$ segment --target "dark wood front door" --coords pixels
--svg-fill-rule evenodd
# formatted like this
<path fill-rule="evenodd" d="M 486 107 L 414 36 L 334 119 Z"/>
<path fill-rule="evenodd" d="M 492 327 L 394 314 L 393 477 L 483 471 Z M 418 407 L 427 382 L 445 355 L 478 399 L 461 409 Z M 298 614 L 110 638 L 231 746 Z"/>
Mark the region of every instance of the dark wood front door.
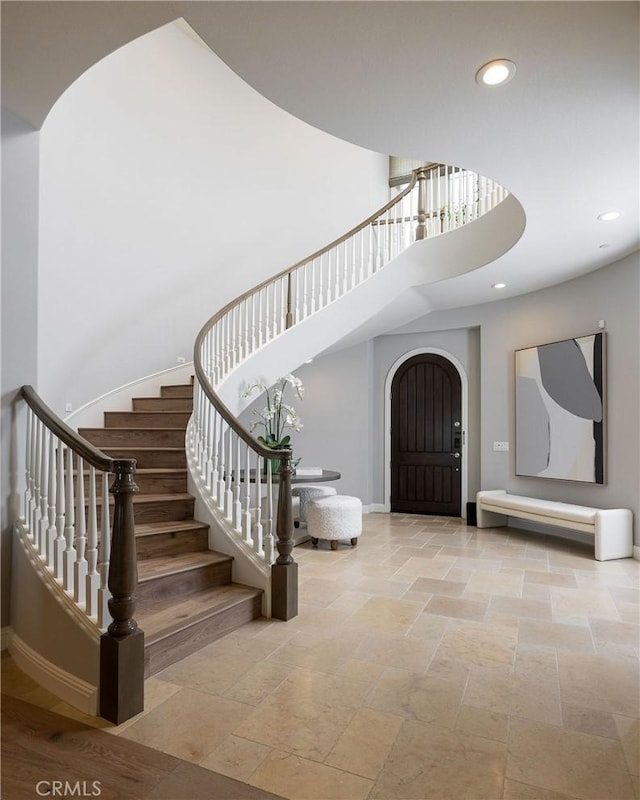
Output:
<path fill-rule="evenodd" d="M 406 360 L 397 371 L 392 382 L 391 407 L 391 510 L 398 512 L 456 516 L 461 515 L 461 479 L 462 445 L 461 388 L 460 377 L 454 365 L 445 358 L 435 354 L 421 354 Z"/>

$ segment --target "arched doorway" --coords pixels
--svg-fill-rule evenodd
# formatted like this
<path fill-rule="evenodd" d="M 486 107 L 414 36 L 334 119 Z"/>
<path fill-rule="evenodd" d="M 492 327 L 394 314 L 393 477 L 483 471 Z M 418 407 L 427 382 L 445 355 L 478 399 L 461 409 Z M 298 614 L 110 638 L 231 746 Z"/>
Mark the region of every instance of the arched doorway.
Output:
<path fill-rule="evenodd" d="M 442 352 L 422 351 L 406 356 L 388 376 L 388 396 L 389 506 L 391 511 L 452 516 L 461 516 L 463 495 L 464 395 L 461 369 Z"/>

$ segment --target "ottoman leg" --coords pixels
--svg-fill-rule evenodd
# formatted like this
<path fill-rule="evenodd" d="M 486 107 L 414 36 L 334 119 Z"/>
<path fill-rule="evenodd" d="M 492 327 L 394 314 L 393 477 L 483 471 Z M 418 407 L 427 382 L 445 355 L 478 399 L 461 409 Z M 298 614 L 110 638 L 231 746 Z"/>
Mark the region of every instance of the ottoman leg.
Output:
<path fill-rule="evenodd" d="M 331 550 L 335 550 L 334 551 L 338 549 L 338 540 L 331 540 Z"/>
<path fill-rule="evenodd" d="M 353 537 L 355 538 L 351 538 L 351 544 L 352 546 L 356 546 L 358 542 L 358 537 Z"/>
<path fill-rule="evenodd" d="M 314 547 L 318 545 L 318 538 L 312 537 L 311 536 L 311 540 L 312 544 Z"/>

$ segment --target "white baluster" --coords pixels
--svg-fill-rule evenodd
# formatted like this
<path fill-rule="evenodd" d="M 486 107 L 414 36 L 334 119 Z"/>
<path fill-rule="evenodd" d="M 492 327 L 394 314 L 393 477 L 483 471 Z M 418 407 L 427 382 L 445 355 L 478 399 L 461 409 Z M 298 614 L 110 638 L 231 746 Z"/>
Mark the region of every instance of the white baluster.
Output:
<path fill-rule="evenodd" d="M 212 466 L 209 490 L 211 497 L 215 499 L 218 486 L 219 475 L 218 470 L 218 443 L 219 431 L 221 423 L 221 419 L 216 409 L 210 403 L 210 411 L 212 418 L 211 454 L 211 462 Z"/>
<path fill-rule="evenodd" d="M 40 446 L 41 450 L 40 461 L 40 500 L 38 534 L 38 548 L 41 558 L 45 558 L 46 554 L 48 519 L 48 499 L 47 495 L 48 487 L 48 449 L 49 431 L 43 422 L 41 429 L 41 441 Z"/>
<path fill-rule="evenodd" d="M 239 361 L 238 352 L 238 314 L 239 310 L 237 306 L 231 308 L 229 313 L 230 319 L 232 337 L 231 344 L 232 360 L 231 358 L 232 368 L 236 367 Z"/>
<path fill-rule="evenodd" d="M 224 437 L 224 422 L 220 416 L 219 421 L 218 452 L 218 478 L 216 498 L 216 502 L 219 509 L 223 510 L 224 506 L 225 490 L 224 476 L 225 470 Z"/>
<path fill-rule="evenodd" d="M 342 295 L 346 294 L 348 286 L 348 271 L 349 269 L 347 251 L 347 244 L 345 240 L 340 247 L 342 251 L 343 270 L 342 281 Z"/>
<path fill-rule="evenodd" d="M 303 266 L 302 293 L 302 298 L 301 319 L 306 319 L 308 312 L 309 277 L 312 276 L 313 262 L 309 262 Z"/>
<path fill-rule="evenodd" d="M 251 451 L 250 447 L 246 444 L 246 457 L 244 487 L 244 509 L 242 517 L 242 527 L 243 539 L 248 545 L 252 545 L 251 530 L 251 491 L 250 468 L 250 459 Z"/>
<path fill-rule="evenodd" d="M 25 482 L 24 505 L 24 517 L 25 525 L 29 526 L 32 489 L 31 461 L 33 430 L 33 422 L 34 416 L 31 408 L 27 406 L 26 413 L 26 438 L 25 461 Z"/>
<path fill-rule="evenodd" d="M 40 489 L 42 450 L 42 435 L 43 423 L 38 419 L 36 419 L 34 469 L 32 470 L 34 478 L 34 486 L 30 527 L 30 531 L 32 539 L 37 549 L 39 549 L 39 525 L 40 503 Z"/>
<path fill-rule="evenodd" d="M 257 322 L 256 317 L 256 295 L 254 292 L 250 297 L 251 306 L 250 323 L 250 330 L 249 353 L 254 353 L 256 346 L 256 326 Z"/>
<path fill-rule="evenodd" d="M 104 472 L 102 478 L 101 524 L 98 557 L 98 570 L 100 578 L 100 585 L 98 590 L 97 607 L 97 626 L 102 630 L 106 629 L 112 620 L 108 608 L 108 602 L 111 596 L 108 586 L 108 574 L 109 570 L 111 537 L 110 528 L 109 493 L 109 473 Z"/>
<path fill-rule="evenodd" d="M 65 548 L 63 556 L 63 587 L 69 593 L 73 593 L 74 589 L 74 566 L 76 559 L 76 551 L 74 545 L 75 523 L 75 505 L 73 475 L 73 452 L 71 448 L 67 448 L 67 458 L 65 484 L 66 493 L 65 498 L 66 513 L 65 514 Z"/>
<path fill-rule="evenodd" d="M 236 435 L 236 449 L 235 468 L 233 476 L 233 525 L 235 530 L 240 534 L 242 530 L 242 514 L 241 491 L 241 442 L 240 437 Z"/>
<path fill-rule="evenodd" d="M 279 321 L 279 332 L 281 333 L 286 330 L 287 297 L 287 278 L 280 280 L 280 298 Z"/>
<path fill-rule="evenodd" d="M 223 336 L 224 346 L 223 351 L 224 355 L 223 366 L 223 377 L 228 374 L 230 366 L 230 344 L 229 321 L 229 315 L 226 313 L 222 320 L 223 324 Z"/>
<path fill-rule="evenodd" d="M 271 341 L 277 334 L 278 319 L 277 298 L 277 286 L 275 281 L 271 285 L 271 324 L 268 330 L 268 341 Z"/>
<path fill-rule="evenodd" d="M 261 555 L 263 555 L 267 564 L 272 564 L 274 559 L 275 546 L 275 542 L 273 534 L 273 485 L 271 464 L 267 472 L 267 486 L 266 491 L 267 509 L 266 532 L 264 540 L 264 549 Z"/>
<path fill-rule="evenodd" d="M 263 329 L 264 324 L 263 303 L 264 305 L 265 290 L 261 289 L 258 294 L 258 324 L 257 328 L 258 348 L 262 347 L 264 342 Z"/>
<path fill-rule="evenodd" d="M 98 536 L 97 513 L 96 481 L 95 468 L 90 465 L 89 470 L 88 522 L 87 527 L 87 572 L 85 580 L 85 606 L 87 615 L 97 619 L 98 603 L 98 592 L 100 585 L 100 576 L 97 568 L 98 564 Z"/>
<path fill-rule="evenodd" d="M 205 477 L 205 488 L 210 496 L 213 492 L 214 488 L 213 469 L 214 430 L 215 421 L 214 416 L 214 409 L 208 398 L 204 398 L 205 405 L 206 429 L 206 454 Z"/>
<path fill-rule="evenodd" d="M 230 426 L 227 430 L 227 440 L 225 472 L 225 485 L 224 508 L 225 517 L 228 521 L 232 521 L 233 513 L 233 495 L 231 483 L 233 463 L 232 461 L 233 447 L 233 432 Z"/>
<path fill-rule="evenodd" d="M 194 448 L 194 457 L 196 462 L 200 463 L 200 458 L 202 443 L 202 437 L 200 413 L 199 414 L 201 388 L 199 382 L 196 382 L 194 387 L 193 406 L 193 417 L 195 430 L 195 434 L 193 442 Z"/>
<path fill-rule="evenodd" d="M 84 482 L 84 465 L 82 457 L 77 456 L 76 528 L 76 540 L 77 556 L 74 568 L 74 600 L 79 604 L 84 604 L 85 600 L 86 578 L 88 566 L 85 555 L 86 539 L 85 499 Z"/>
<path fill-rule="evenodd" d="M 255 491 L 255 497 L 256 519 L 253 532 L 253 547 L 255 552 L 259 554 L 263 554 L 263 550 L 262 539 L 263 535 L 262 516 L 261 474 L 262 468 L 262 461 L 270 467 L 266 460 L 257 455 L 256 464 Z"/>
<path fill-rule="evenodd" d="M 57 451 L 56 486 L 56 538 L 54 548 L 54 576 L 59 581 L 63 581 L 63 567 L 64 553 L 66 544 L 65 539 L 65 484 L 64 461 L 64 444 L 59 440 Z"/>
<path fill-rule="evenodd" d="M 325 284 L 323 267 L 324 261 L 323 255 L 320 255 L 319 260 L 319 265 L 318 269 L 319 273 L 318 289 L 317 300 L 317 310 L 319 310 L 325 306 L 325 300 L 327 296 L 325 289 Z"/>
<path fill-rule="evenodd" d="M 310 292 L 309 301 L 310 313 L 313 314 L 320 306 L 319 300 L 320 290 L 320 284 L 318 272 L 318 259 L 314 258 L 311 263 L 310 284 Z"/>
<path fill-rule="evenodd" d="M 49 438 L 48 473 L 48 525 L 46 533 L 46 563 L 55 575 L 54 558 L 55 541 L 57 536 L 56 519 L 56 447 L 61 445 L 55 436 L 51 433 Z"/>

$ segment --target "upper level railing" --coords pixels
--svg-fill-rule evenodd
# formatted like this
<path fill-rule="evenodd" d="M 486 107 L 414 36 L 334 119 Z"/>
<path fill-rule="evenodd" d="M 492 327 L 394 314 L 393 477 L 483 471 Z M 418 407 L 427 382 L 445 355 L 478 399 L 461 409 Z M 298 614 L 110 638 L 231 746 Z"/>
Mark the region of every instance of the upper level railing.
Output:
<path fill-rule="evenodd" d="M 275 338 L 337 300 L 367 280 L 417 240 L 429 238 L 460 228 L 491 210 L 507 196 L 506 190 L 494 181 L 458 167 L 436 165 L 415 170 L 407 187 L 372 216 L 332 243 L 233 300 L 213 316 L 200 331 L 194 347 L 195 387 L 191 444 L 205 488 L 222 521 L 255 558 L 270 566 L 279 552 L 272 570 L 272 615 L 287 620 L 296 604 L 292 577 L 296 568 L 292 557 L 291 450 L 270 450 L 259 443 L 222 402 L 216 391 L 234 369 Z M 271 464 L 274 459 L 279 465 L 277 476 L 272 473 Z M 279 596 L 283 585 L 289 592 Z"/>
<path fill-rule="evenodd" d="M 137 573 L 133 506 L 135 460 L 110 458 L 72 430 L 47 407 L 31 386 L 23 386 L 21 394 L 27 405 L 23 531 L 31 556 L 38 559 L 54 593 L 65 594 L 81 622 L 100 637 L 100 714 L 111 721 L 121 722 L 142 710 L 142 636 L 134 619 Z M 121 692 L 123 661 L 126 651 L 133 647 L 140 655 L 139 671 L 128 666 L 128 692 Z M 114 498 L 112 516 L 109 501 L 110 493 Z"/>

